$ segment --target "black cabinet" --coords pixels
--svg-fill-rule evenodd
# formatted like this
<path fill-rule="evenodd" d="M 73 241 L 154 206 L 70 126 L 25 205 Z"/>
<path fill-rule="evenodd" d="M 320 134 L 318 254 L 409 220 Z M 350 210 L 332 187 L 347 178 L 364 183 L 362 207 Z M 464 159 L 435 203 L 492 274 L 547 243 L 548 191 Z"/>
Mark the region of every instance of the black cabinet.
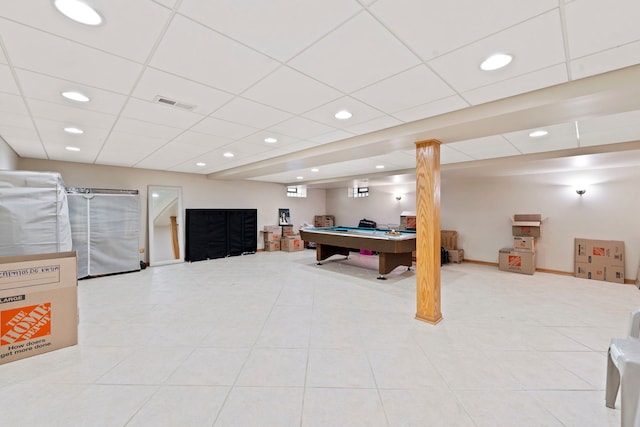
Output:
<path fill-rule="evenodd" d="M 233 256 L 257 252 L 257 209 L 186 209 L 186 225 L 185 230 L 186 234 L 185 261 L 195 261 Z"/>

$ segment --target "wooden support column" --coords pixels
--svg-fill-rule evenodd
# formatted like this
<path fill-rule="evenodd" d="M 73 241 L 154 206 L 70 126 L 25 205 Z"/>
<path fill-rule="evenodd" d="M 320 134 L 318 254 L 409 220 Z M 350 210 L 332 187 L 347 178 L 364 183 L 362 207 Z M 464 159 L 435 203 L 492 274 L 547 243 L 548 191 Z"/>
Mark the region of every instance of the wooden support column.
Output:
<path fill-rule="evenodd" d="M 417 306 L 416 319 L 435 324 L 442 320 L 441 307 L 441 275 L 440 252 L 441 243 L 440 228 L 440 142 L 436 140 L 416 142 L 416 229 L 417 233 L 416 254 L 416 278 Z"/>

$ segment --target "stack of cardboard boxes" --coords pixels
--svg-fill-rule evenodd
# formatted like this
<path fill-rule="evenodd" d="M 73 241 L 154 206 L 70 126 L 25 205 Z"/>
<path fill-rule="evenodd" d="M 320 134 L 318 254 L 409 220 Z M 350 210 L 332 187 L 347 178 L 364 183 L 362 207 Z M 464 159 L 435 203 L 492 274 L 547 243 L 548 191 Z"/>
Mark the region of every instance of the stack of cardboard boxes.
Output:
<path fill-rule="evenodd" d="M 457 231 L 447 230 L 441 230 L 441 246 L 448 250 L 448 261 L 454 263 L 461 263 L 463 260 L 464 253 L 462 249 L 457 249 Z"/>
<path fill-rule="evenodd" d="M 593 240 L 576 238 L 574 247 L 575 259 L 575 277 L 598 280 L 620 283 L 624 283 L 624 242 L 620 241 Z"/>
<path fill-rule="evenodd" d="M 541 226 L 542 218 L 541 214 L 515 214 L 512 219 L 512 223 L 513 247 L 499 249 L 499 268 L 500 270 L 533 275 L 535 271 L 535 266 L 536 238 L 541 236 Z"/>
<path fill-rule="evenodd" d="M 299 234 L 295 234 L 292 225 L 286 225 L 282 226 L 264 226 L 263 232 L 264 238 L 264 251 L 282 251 L 289 252 L 300 251 L 304 249 L 303 243 Z"/>

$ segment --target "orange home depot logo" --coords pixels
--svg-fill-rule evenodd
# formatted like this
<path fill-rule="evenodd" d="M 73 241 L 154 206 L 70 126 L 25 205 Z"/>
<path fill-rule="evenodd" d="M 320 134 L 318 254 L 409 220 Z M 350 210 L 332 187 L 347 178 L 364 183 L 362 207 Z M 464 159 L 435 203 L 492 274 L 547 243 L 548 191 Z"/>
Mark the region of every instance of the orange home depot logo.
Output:
<path fill-rule="evenodd" d="M 592 250 L 592 255 L 595 256 L 605 256 L 605 248 L 603 247 L 593 247 Z"/>
<path fill-rule="evenodd" d="M 521 256 L 515 256 L 509 255 L 508 261 L 509 267 L 522 267 L 522 260 Z"/>
<path fill-rule="evenodd" d="M 0 345 L 6 345 L 39 337 L 50 335 L 51 331 L 51 302 L 29 306 L 2 311 L 0 317 Z"/>

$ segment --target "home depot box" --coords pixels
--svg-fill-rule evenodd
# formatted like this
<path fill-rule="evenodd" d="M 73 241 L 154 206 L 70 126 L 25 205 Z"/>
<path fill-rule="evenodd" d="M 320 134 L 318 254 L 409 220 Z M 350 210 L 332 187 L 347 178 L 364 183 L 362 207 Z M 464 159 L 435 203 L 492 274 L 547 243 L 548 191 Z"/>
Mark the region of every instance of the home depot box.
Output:
<path fill-rule="evenodd" d="M 499 269 L 503 271 L 507 271 L 532 275 L 535 271 L 535 252 L 517 252 L 512 248 L 504 248 L 499 250 Z"/>
<path fill-rule="evenodd" d="M 9 362 L 77 344 L 78 340 L 77 275 L 76 252 L 62 252 L 60 253 L 0 258 L 0 365 Z"/>
<path fill-rule="evenodd" d="M 305 249 L 302 241 L 299 235 L 294 236 L 289 236 L 281 238 L 281 250 L 287 252 L 301 251 Z"/>
<path fill-rule="evenodd" d="M 587 263 L 575 262 L 575 277 L 595 280 L 599 280 L 620 283 L 624 283 L 624 266 L 616 266 L 606 265 L 606 263 L 597 262 L 593 263 Z"/>
<path fill-rule="evenodd" d="M 457 231 L 447 230 L 441 230 L 441 246 L 449 250 L 457 250 Z"/>
<path fill-rule="evenodd" d="M 401 230 L 416 230 L 416 212 L 410 211 L 401 212 L 399 228 Z"/>
<path fill-rule="evenodd" d="M 281 229 L 281 226 L 277 225 L 265 225 L 263 229 L 263 231 L 268 232 L 280 233 Z"/>
<path fill-rule="evenodd" d="M 513 238 L 514 244 L 514 250 L 518 252 L 535 252 L 535 238 L 530 236 L 519 236 Z"/>
<path fill-rule="evenodd" d="M 265 241 L 264 246 L 264 250 L 267 251 L 280 251 L 281 249 L 281 245 L 280 240 L 276 240 L 278 241 Z"/>
<path fill-rule="evenodd" d="M 281 238 L 280 234 L 278 234 L 274 232 L 268 231 L 264 231 L 263 234 L 265 243 L 270 242 L 277 241 L 278 243 Z"/>
<path fill-rule="evenodd" d="M 533 237 L 540 237 L 541 233 L 540 229 L 542 220 L 542 214 L 515 214 L 512 218 L 512 236 Z"/>
<path fill-rule="evenodd" d="M 288 236 L 293 236 L 294 234 L 294 232 L 293 225 L 283 225 L 282 228 L 282 235 L 283 237 Z"/>
<path fill-rule="evenodd" d="M 314 218 L 314 227 L 330 227 L 335 225 L 335 217 L 332 215 L 315 215 Z"/>
<path fill-rule="evenodd" d="M 624 266 L 624 242 L 620 241 L 598 240 L 576 238 L 574 242 L 574 251 L 575 257 L 574 261 L 580 263 L 591 263 L 598 262 L 613 266 Z"/>
<path fill-rule="evenodd" d="M 464 251 L 461 249 L 456 249 L 452 250 L 448 250 L 449 262 L 456 263 L 461 263 L 463 260 Z"/>

